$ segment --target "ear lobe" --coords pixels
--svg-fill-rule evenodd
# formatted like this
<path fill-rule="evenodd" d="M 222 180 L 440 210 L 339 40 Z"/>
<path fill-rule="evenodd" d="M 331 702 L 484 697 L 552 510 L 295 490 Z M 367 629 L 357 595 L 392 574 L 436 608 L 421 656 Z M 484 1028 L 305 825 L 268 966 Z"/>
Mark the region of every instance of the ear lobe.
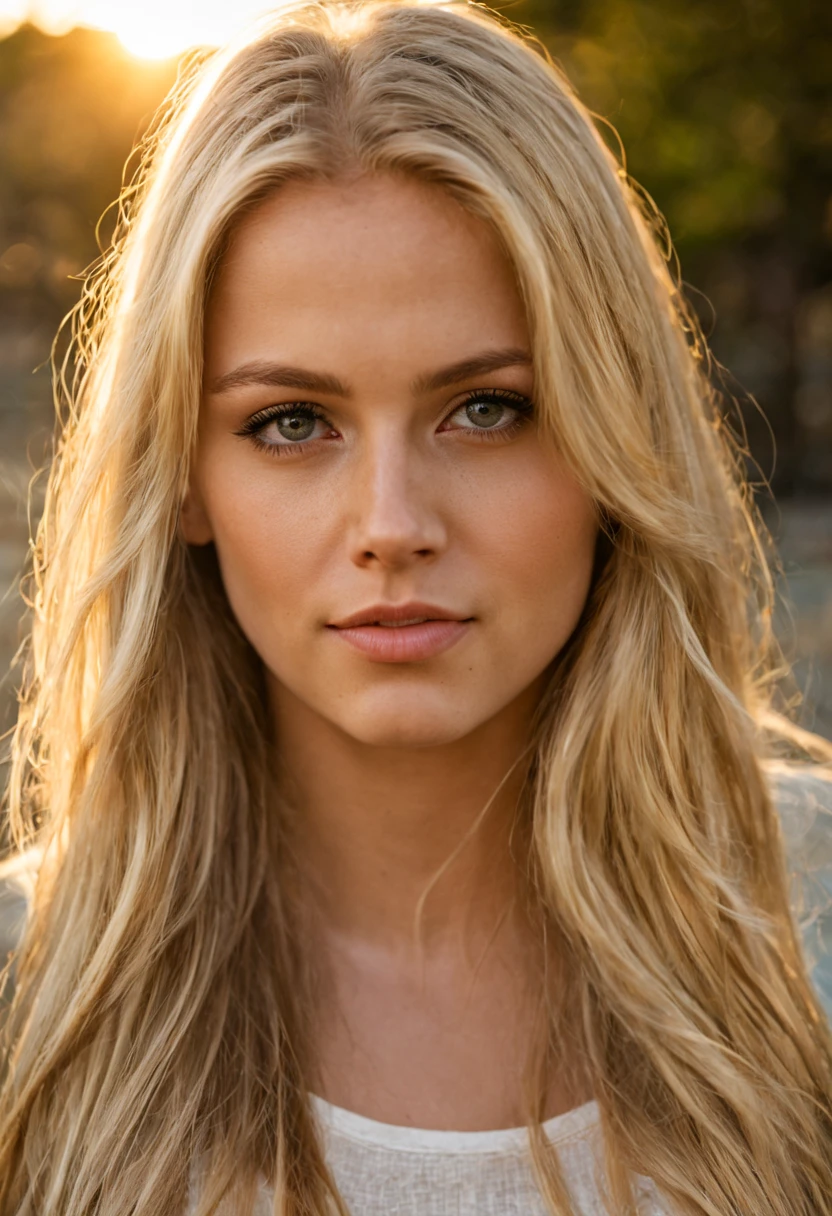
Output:
<path fill-rule="evenodd" d="M 198 492 L 191 484 L 182 503 L 179 518 L 179 532 L 185 543 L 192 545 L 205 545 L 213 541 L 213 533 L 207 513 Z"/>

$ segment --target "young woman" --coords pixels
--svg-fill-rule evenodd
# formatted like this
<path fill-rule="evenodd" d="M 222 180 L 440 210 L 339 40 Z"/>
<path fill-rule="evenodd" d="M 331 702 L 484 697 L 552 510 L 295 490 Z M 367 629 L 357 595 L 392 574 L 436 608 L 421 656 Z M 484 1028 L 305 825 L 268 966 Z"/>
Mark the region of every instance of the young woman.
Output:
<path fill-rule="evenodd" d="M 61 384 L 69 404 L 35 552 L 36 600 L 30 667 L 16 735 L 10 800 L 19 841 L 42 850 L 8 1026 L 8 1070 L 0 1110 L 0 1212 L 22 1216 L 320 1213 L 828 1216 L 832 1211 L 832 1042 L 789 907 L 783 839 L 767 762 L 802 744 L 805 758 L 832 759 L 823 742 L 800 736 L 769 707 L 777 660 L 769 629 L 770 582 L 739 460 L 707 386 L 703 353 L 634 195 L 567 85 L 534 44 L 477 8 L 380 3 L 283 8 L 246 40 L 212 57 L 179 88 L 150 142 L 112 251 L 89 281 Z"/>

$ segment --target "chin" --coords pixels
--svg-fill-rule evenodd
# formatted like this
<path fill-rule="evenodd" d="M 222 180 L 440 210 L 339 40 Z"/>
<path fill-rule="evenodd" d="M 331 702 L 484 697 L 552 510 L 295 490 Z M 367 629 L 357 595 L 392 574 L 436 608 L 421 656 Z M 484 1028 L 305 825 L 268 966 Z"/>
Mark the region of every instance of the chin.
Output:
<path fill-rule="evenodd" d="M 397 704 L 391 704 L 392 698 L 385 698 L 385 704 L 353 705 L 347 712 L 339 711 L 338 724 L 349 736 L 366 745 L 381 748 L 432 748 L 453 743 L 476 729 L 479 724 L 479 714 L 473 722 L 471 716 L 460 711 L 459 705 L 427 703 L 424 694 L 417 699 L 404 698 Z"/>
<path fill-rule="evenodd" d="M 455 742 L 469 732 L 447 723 L 428 720 L 415 723 L 411 721 L 392 722 L 388 719 L 382 722 L 350 723 L 347 733 L 359 742 L 368 746 L 386 749 L 422 749 L 439 747 Z"/>

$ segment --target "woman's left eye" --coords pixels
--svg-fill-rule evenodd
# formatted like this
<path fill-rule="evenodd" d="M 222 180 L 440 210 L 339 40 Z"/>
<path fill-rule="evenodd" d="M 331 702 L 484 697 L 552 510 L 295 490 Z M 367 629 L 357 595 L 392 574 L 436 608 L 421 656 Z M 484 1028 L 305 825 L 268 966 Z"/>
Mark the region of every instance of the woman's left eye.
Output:
<path fill-rule="evenodd" d="M 444 421 L 441 430 L 467 430 L 484 437 L 490 432 L 502 432 L 515 429 L 532 413 L 532 401 L 522 395 L 508 390 L 484 390 L 471 393 Z"/>

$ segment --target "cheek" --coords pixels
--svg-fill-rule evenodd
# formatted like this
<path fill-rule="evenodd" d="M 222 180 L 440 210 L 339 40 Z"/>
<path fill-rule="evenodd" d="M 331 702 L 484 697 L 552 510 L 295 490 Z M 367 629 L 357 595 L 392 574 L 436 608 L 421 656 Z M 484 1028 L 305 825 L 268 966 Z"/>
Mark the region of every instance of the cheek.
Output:
<path fill-rule="evenodd" d="M 510 485 L 503 486 L 499 508 L 493 512 L 500 524 L 492 532 L 490 565 L 501 581 L 504 602 L 514 624 L 527 632 L 529 644 L 556 652 L 572 632 L 584 607 L 591 580 L 598 527 L 597 513 L 590 497 L 556 458 L 538 451 L 512 477 Z"/>
<path fill-rule="evenodd" d="M 252 471 L 251 466 L 236 471 L 225 463 L 220 470 L 206 460 L 203 493 L 211 523 L 226 592 L 239 623 L 257 649 L 272 633 L 297 618 L 297 610 L 310 589 L 324 580 L 331 561 L 332 529 L 328 524 L 337 508 L 323 478 L 319 486 L 306 486 L 301 494 L 294 479 L 266 466 Z"/>

